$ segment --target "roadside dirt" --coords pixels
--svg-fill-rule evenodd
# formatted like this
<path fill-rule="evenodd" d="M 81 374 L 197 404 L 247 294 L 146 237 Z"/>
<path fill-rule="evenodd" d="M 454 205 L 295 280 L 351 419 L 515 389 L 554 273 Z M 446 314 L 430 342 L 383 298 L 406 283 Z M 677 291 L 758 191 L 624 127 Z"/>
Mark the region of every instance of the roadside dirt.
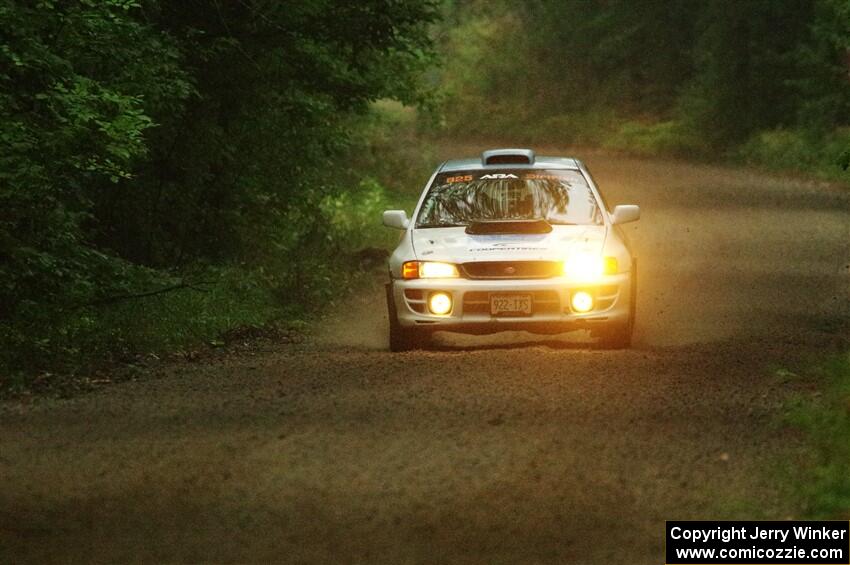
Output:
<path fill-rule="evenodd" d="M 581 333 L 545 338 L 518 334 L 484 337 L 442 335 L 435 351 L 391 354 L 385 350 L 386 317 L 380 287 L 351 299 L 306 344 L 274 346 L 218 361 L 166 365 L 155 378 L 121 384 L 71 399 L 0 405 L 0 562 L 126 562 L 593 563 L 661 563 L 664 519 L 786 518 L 797 511 L 778 489 L 774 468 L 792 454 L 797 439 L 775 423 L 786 386 L 771 373 L 786 362 L 847 345 L 847 321 L 850 314 L 850 192 L 819 183 L 768 177 L 747 171 L 590 154 L 585 159 L 611 203 L 640 203 L 643 219 L 628 230 L 640 261 L 640 282 L 635 348 L 625 351 L 592 351 Z"/>

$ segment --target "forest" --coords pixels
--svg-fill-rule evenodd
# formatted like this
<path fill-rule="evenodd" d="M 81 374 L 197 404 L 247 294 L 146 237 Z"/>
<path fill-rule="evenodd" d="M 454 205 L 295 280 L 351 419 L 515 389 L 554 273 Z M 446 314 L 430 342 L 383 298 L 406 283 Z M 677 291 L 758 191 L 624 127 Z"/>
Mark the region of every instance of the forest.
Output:
<path fill-rule="evenodd" d="M 471 141 L 486 145 L 569 146 L 700 161 L 724 161 L 845 183 L 850 176 L 850 0 L 534 0 L 527 2 L 456 0 L 305 0 L 293 3 L 264 0 L 0 0 L 0 375 L 6 387 L 28 388 L 55 374 L 79 371 L 98 363 L 218 344 L 238 328 L 296 328 L 383 266 L 380 252 L 394 241 L 380 226 L 381 209 L 407 205 L 435 166 L 441 143 Z"/>

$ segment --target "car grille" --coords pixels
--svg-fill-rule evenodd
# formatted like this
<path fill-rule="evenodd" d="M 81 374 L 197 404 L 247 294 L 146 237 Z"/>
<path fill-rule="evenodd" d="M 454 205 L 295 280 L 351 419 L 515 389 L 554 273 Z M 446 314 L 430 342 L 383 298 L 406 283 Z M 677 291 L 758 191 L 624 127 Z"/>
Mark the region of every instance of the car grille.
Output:
<path fill-rule="evenodd" d="M 470 279 L 524 279 L 547 278 L 558 276 L 562 273 L 562 263 L 555 261 L 486 261 L 484 262 L 468 262 L 461 265 L 464 275 Z"/>
<path fill-rule="evenodd" d="M 533 314 L 545 314 L 558 313 L 560 310 L 560 301 L 558 293 L 552 290 L 538 290 L 523 294 L 532 294 L 532 310 Z M 469 291 L 464 294 L 463 301 L 463 314 L 490 314 L 490 291 Z M 507 294 L 504 292 L 491 292 L 494 294 Z"/>

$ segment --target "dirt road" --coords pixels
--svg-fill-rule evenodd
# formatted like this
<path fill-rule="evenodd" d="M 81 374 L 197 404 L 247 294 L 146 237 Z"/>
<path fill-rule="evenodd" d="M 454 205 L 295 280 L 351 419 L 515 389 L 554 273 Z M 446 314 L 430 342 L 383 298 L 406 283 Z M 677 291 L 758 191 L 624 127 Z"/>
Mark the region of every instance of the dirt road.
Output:
<path fill-rule="evenodd" d="M 217 362 L 168 366 L 160 375 L 71 399 L 0 407 L 0 562 L 161 561 L 429 563 L 661 563 L 664 519 L 783 518 L 798 511 L 779 492 L 772 468 L 792 453 L 797 439 L 774 423 L 785 386 L 770 374 L 782 362 L 841 345 L 850 306 L 850 193 L 815 182 L 772 178 L 741 170 L 590 155 L 585 158 L 611 203 L 640 203 L 643 219 L 630 230 L 641 268 L 635 348 L 625 351 L 588 350 L 581 334 L 543 340 L 517 335 L 486 338 L 442 336 L 439 351 L 391 354 L 384 350 L 385 316 L 379 288 L 360 297 L 335 313 L 310 344 L 274 348 Z"/>

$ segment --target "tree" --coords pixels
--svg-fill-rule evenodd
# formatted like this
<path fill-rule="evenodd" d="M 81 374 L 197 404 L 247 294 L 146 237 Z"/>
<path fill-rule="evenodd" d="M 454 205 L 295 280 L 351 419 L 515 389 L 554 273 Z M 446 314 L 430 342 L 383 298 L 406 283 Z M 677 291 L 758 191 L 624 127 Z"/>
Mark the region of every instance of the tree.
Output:
<path fill-rule="evenodd" d="M 316 233 L 324 224 L 319 203 L 329 194 L 355 183 L 339 159 L 355 120 L 372 101 L 386 96 L 414 104 L 426 97 L 420 76 L 431 61 L 429 27 L 438 14 L 434 2 L 405 0 L 317 0 L 289 3 L 266 0 L 187 0 L 179 3 L 154 0 L 82 0 L 29 2 L 0 0 L 0 335 L 5 352 L 38 341 L 68 318 L 80 317 L 113 295 L 147 294 L 159 287 L 178 287 L 172 276 L 193 265 L 262 264 L 277 255 L 313 253 L 304 242 L 324 241 Z M 298 269 L 295 261 L 279 261 L 275 268 L 287 275 Z"/>

